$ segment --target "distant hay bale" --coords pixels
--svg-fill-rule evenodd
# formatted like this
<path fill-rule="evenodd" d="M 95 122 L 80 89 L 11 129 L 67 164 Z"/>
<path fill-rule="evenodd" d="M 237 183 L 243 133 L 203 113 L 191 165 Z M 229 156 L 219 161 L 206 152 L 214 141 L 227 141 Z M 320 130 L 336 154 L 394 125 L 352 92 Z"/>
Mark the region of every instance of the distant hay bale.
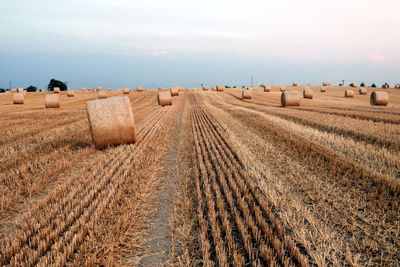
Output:
<path fill-rule="evenodd" d="M 45 107 L 48 108 L 60 108 L 60 95 L 58 94 L 46 94 L 45 97 Z"/>
<path fill-rule="evenodd" d="M 96 148 L 104 148 L 121 144 L 128 144 L 136 142 L 136 134 L 134 124 L 134 119 L 129 98 L 125 95 L 120 97 L 116 97 L 105 99 L 92 100 L 87 102 L 87 112 L 89 123 L 92 139 Z"/>
<path fill-rule="evenodd" d="M 216 90 L 221 92 L 222 90 L 223 92 L 224 88 L 222 85 L 217 85 L 216 88 Z"/>
<path fill-rule="evenodd" d="M 171 105 L 172 105 L 172 97 L 170 92 L 159 92 L 157 95 L 158 104 L 162 106 Z"/>
<path fill-rule="evenodd" d="M 158 91 L 162 91 L 163 89 L 164 88 L 160 87 L 159 86 Z"/>
<path fill-rule="evenodd" d="M 326 92 L 326 89 L 322 87 L 320 90 L 320 92 Z"/>
<path fill-rule="evenodd" d="M 350 87 L 357 88 L 359 86 L 357 84 L 353 83 L 352 84 L 351 82 Z"/>
<path fill-rule="evenodd" d="M 382 89 L 388 89 L 389 87 L 387 84 L 383 84 L 382 87 Z"/>
<path fill-rule="evenodd" d="M 298 83 L 297 82 L 293 82 L 293 86 L 298 86 Z"/>
<path fill-rule="evenodd" d="M 345 97 L 354 97 L 354 90 L 348 89 L 346 89 L 345 92 Z"/>
<path fill-rule="evenodd" d="M 242 99 L 250 99 L 252 98 L 252 94 L 251 90 L 242 90 Z"/>
<path fill-rule="evenodd" d="M 53 89 L 55 94 L 59 94 L 60 92 L 60 88 L 58 87 L 54 87 L 54 89 Z"/>
<path fill-rule="evenodd" d="M 105 91 L 98 91 L 98 98 L 100 99 L 104 99 L 108 97 L 107 94 L 107 92 Z"/>
<path fill-rule="evenodd" d="M 68 90 L 67 93 L 67 97 L 74 97 L 75 95 L 75 91 L 73 90 Z"/>
<path fill-rule="evenodd" d="M 130 88 L 123 88 L 123 94 L 129 94 L 130 92 Z"/>
<path fill-rule="evenodd" d="M 231 85 L 229 84 L 225 86 L 227 87 L 225 88 L 231 88 Z"/>
<path fill-rule="evenodd" d="M 24 104 L 24 102 L 25 96 L 23 92 L 19 92 L 21 93 L 13 93 L 13 104 Z"/>
<path fill-rule="evenodd" d="M 108 91 L 112 91 L 112 88 L 108 88 Z"/>
<path fill-rule="evenodd" d="M 285 92 L 286 90 L 287 89 L 283 86 L 280 86 L 280 90 L 281 92 Z"/>
<path fill-rule="evenodd" d="M 204 91 L 208 91 L 208 87 L 205 85 L 204 84 L 202 88 Z"/>
<path fill-rule="evenodd" d="M 367 89 L 365 88 L 360 88 L 359 90 L 359 94 L 362 95 L 368 94 L 367 93 Z"/>
<path fill-rule="evenodd" d="M 143 91 L 143 87 L 141 86 L 137 86 L 137 92 L 142 92 Z"/>
<path fill-rule="evenodd" d="M 22 92 L 23 94 L 24 90 L 23 88 L 18 88 L 18 93 L 21 93 Z"/>
<path fill-rule="evenodd" d="M 323 82 L 323 86 L 329 86 L 329 83 L 327 82 Z"/>
<path fill-rule="evenodd" d="M 271 87 L 264 83 L 260 86 L 264 89 L 264 92 L 270 92 L 271 88 Z"/>
<path fill-rule="evenodd" d="M 17 91 L 17 89 L 16 88 L 12 88 L 11 91 L 11 93 L 16 93 Z"/>
<path fill-rule="evenodd" d="M 87 89 L 85 88 L 81 88 L 81 91 L 87 91 Z"/>
<path fill-rule="evenodd" d="M 400 88 L 400 84 L 396 84 L 394 88 L 399 89 Z"/>
<path fill-rule="evenodd" d="M 376 92 L 372 92 L 370 99 L 370 104 L 373 105 L 380 105 L 384 106 L 388 105 L 388 103 L 389 101 L 387 92 L 377 91 Z"/>
<path fill-rule="evenodd" d="M 281 95 L 281 105 L 282 107 L 291 106 L 300 106 L 300 94 L 296 91 L 283 91 Z"/>
<path fill-rule="evenodd" d="M 92 88 L 88 88 L 88 91 L 92 91 Z"/>
<path fill-rule="evenodd" d="M 303 98 L 312 99 L 313 99 L 313 92 L 311 88 L 307 87 L 305 89 L 304 87 L 303 94 Z"/>
<path fill-rule="evenodd" d="M 170 88 L 170 92 L 171 96 L 179 96 L 179 87 L 175 86 Z"/>
<path fill-rule="evenodd" d="M 103 91 L 104 89 L 104 88 L 100 86 L 95 89 L 98 91 Z"/>

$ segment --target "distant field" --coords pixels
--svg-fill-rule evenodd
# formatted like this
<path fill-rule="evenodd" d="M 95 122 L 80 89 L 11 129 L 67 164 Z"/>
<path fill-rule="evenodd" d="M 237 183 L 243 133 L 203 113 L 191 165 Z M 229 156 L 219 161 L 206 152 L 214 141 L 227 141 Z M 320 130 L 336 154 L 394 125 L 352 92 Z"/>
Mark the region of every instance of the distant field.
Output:
<path fill-rule="evenodd" d="M 252 99 L 243 100 L 241 88 L 225 88 L 223 92 L 186 89 L 173 99 L 173 106 L 157 106 L 157 91 L 131 92 L 129 96 L 133 110 L 138 142 L 97 151 L 92 144 L 85 107 L 86 101 L 98 98 L 96 92 L 76 92 L 75 97 L 67 97 L 66 92 L 61 92 L 61 109 L 44 109 L 44 93 L 27 93 L 24 105 L 13 105 L 11 94 L 0 94 L 0 265 L 137 265 L 149 251 L 145 240 L 154 227 L 149 223 L 162 205 L 157 199 L 165 186 L 165 177 L 174 169 L 172 211 L 168 218 L 171 229 L 170 240 L 173 244 L 164 263 L 175 266 L 265 266 L 269 265 L 286 266 L 355 266 L 400 266 L 400 89 L 367 88 L 367 95 L 359 95 L 356 87 L 354 98 L 344 98 L 344 90 L 349 87 L 326 86 L 326 92 L 320 92 L 321 86 L 313 86 L 313 99 L 302 99 L 299 107 L 280 108 L 280 86 L 272 86 L 270 93 L 259 87 L 252 89 Z M 372 89 L 389 93 L 389 104 L 385 106 L 371 106 L 369 100 Z M 176 159 L 178 163 L 176 170 L 168 163 L 175 138 L 178 145 Z M 303 91 L 303 86 L 285 86 L 287 90 Z M 108 92 L 109 97 L 122 95 L 121 91 Z"/>

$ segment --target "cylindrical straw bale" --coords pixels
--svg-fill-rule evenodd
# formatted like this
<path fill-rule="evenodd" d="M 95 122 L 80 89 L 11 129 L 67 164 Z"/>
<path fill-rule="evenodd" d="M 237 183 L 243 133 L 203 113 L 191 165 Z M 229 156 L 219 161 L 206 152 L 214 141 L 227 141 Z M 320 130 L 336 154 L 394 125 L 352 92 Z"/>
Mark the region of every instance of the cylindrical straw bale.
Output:
<path fill-rule="evenodd" d="M 170 92 L 159 92 L 157 95 L 158 104 L 162 106 L 171 105 L 172 105 L 172 97 Z"/>
<path fill-rule="evenodd" d="M 354 90 L 348 89 L 346 89 L 345 92 L 345 97 L 354 97 Z"/>
<path fill-rule="evenodd" d="M 307 87 L 305 89 L 304 87 L 303 94 L 303 98 L 312 99 L 313 99 L 313 92 L 311 88 Z"/>
<path fill-rule="evenodd" d="M 21 93 L 22 92 L 23 94 L 24 90 L 23 88 L 18 88 L 18 92 Z"/>
<path fill-rule="evenodd" d="M 48 108 L 60 108 L 60 95 L 58 94 L 46 94 L 45 97 L 45 107 Z"/>
<path fill-rule="evenodd" d="M 54 87 L 54 89 L 53 89 L 55 94 L 59 94 L 60 92 L 60 88 L 58 87 Z"/>
<path fill-rule="evenodd" d="M 298 83 L 297 82 L 293 82 L 293 86 L 298 86 Z"/>
<path fill-rule="evenodd" d="M 203 85 L 203 90 L 206 91 L 208 90 L 208 87 L 205 85 Z"/>
<path fill-rule="evenodd" d="M 112 91 L 112 88 L 108 88 L 108 91 Z"/>
<path fill-rule="evenodd" d="M 359 86 L 357 84 L 353 83 L 352 84 L 351 82 L 350 87 L 357 88 Z"/>
<path fill-rule="evenodd" d="M 330 84 L 327 82 L 323 82 L 323 86 L 328 86 Z"/>
<path fill-rule="evenodd" d="M 326 92 L 326 89 L 323 87 L 321 87 L 320 92 Z"/>
<path fill-rule="evenodd" d="M 122 144 L 136 143 L 136 134 L 134 124 L 134 119 L 129 99 L 126 95 L 121 97 L 116 97 L 105 99 L 92 100 L 87 102 L 87 112 L 89 123 L 92 139 L 96 148 L 102 148 Z"/>
<path fill-rule="evenodd" d="M 130 88 L 123 88 L 123 94 L 129 94 L 130 92 Z"/>
<path fill-rule="evenodd" d="M 85 88 L 81 88 L 81 91 L 87 91 L 87 89 Z"/>
<path fill-rule="evenodd" d="M 142 92 L 143 91 L 143 87 L 141 86 L 137 86 L 137 90 L 138 92 Z"/>
<path fill-rule="evenodd" d="M 281 105 L 282 107 L 291 106 L 300 106 L 300 94 L 296 91 L 283 91 L 281 95 Z"/>
<path fill-rule="evenodd" d="M 231 85 L 229 84 L 225 86 L 227 87 L 225 88 L 231 88 Z"/>
<path fill-rule="evenodd" d="M 245 99 L 250 99 L 252 98 L 252 94 L 251 90 L 242 90 L 242 98 Z"/>
<path fill-rule="evenodd" d="M 400 88 L 400 84 L 396 84 L 395 87 L 396 89 Z"/>
<path fill-rule="evenodd" d="M 16 93 L 17 91 L 17 89 L 16 88 L 12 88 L 11 91 L 11 93 Z"/>
<path fill-rule="evenodd" d="M 19 92 L 21 93 L 13 93 L 13 103 L 16 104 L 24 104 L 24 101 L 25 97 L 23 92 Z"/>
<path fill-rule="evenodd" d="M 107 92 L 105 91 L 98 91 L 98 98 L 100 99 L 104 99 L 108 97 L 107 94 Z"/>
<path fill-rule="evenodd" d="M 225 88 L 221 85 L 217 85 L 216 88 L 217 91 L 223 91 L 224 89 Z"/>
<path fill-rule="evenodd" d="M 388 89 L 389 87 L 387 84 L 383 84 L 382 87 L 382 89 Z"/>
<path fill-rule="evenodd" d="M 362 87 L 359 89 L 359 94 L 362 95 L 368 94 L 367 93 L 367 89 Z"/>
<path fill-rule="evenodd" d="M 285 92 L 286 90 L 287 89 L 283 86 L 280 86 L 280 90 L 281 92 Z"/>
<path fill-rule="evenodd" d="M 381 105 L 385 106 L 388 105 L 388 96 L 387 92 L 379 91 L 375 91 L 377 92 L 372 92 L 370 99 L 370 104 L 373 105 Z"/>
<path fill-rule="evenodd" d="M 170 92 L 171 96 L 179 96 L 179 87 L 175 86 L 173 87 L 171 87 Z"/>
<path fill-rule="evenodd" d="M 104 89 L 104 88 L 100 86 L 95 89 L 98 91 L 103 91 Z"/>
<path fill-rule="evenodd" d="M 67 97 L 74 97 L 75 95 L 75 91 L 73 90 L 68 90 L 67 93 Z"/>
<path fill-rule="evenodd" d="M 270 92 L 271 88 L 271 87 L 264 83 L 260 86 L 264 89 L 264 92 Z"/>

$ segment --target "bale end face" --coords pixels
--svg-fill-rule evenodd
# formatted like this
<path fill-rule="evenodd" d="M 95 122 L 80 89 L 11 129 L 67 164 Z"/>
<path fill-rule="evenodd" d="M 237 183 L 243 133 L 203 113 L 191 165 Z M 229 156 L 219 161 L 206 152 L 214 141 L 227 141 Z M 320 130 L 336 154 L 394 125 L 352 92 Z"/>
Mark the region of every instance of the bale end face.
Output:
<path fill-rule="evenodd" d="M 252 97 L 252 95 L 251 90 L 242 90 L 242 99 L 251 99 Z"/>
<path fill-rule="evenodd" d="M 345 89 L 345 97 L 354 97 L 354 90 L 347 89 L 346 91 Z"/>
<path fill-rule="evenodd" d="M 21 93 L 13 93 L 13 104 L 24 104 L 24 101 L 25 97 L 23 92 Z"/>
<path fill-rule="evenodd" d="M 123 144 L 130 144 L 136 142 L 136 134 L 134 126 L 134 119 L 129 99 L 126 95 L 121 97 L 116 97 L 105 99 L 93 100 L 87 102 L 87 112 L 89 123 L 92 139 L 96 148 L 103 148 Z"/>
<path fill-rule="evenodd" d="M 159 92 L 157 95 L 158 104 L 162 106 L 171 105 L 172 105 L 172 97 L 170 93 L 168 92 Z"/>
<path fill-rule="evenodd" d="M 378 92 L 373 92 L 371 93 L 370 102 L 371 105 L 376 105 L 387 106 L 389 101 L 388 100 L 388 96 L 387 92 L 377 91 Z"/>
<path fill-rule="evenodd" d="M 298 92 L 294 91 L 286 91 L 281 93 L 281 105 L 282 107 L 291 106 L 300 106 L 300 96 Z"/>
<path fill-rule="evenodd" d="M 177 87 L 172 87 L 170 90 L 171 97 L 172 96 L 179 96 L 179 88 Z"/>
<path fill-rule="evenodd" d="M 367 93 L 367 89 L 365 88 L 360 88 L 359 90 L 359 94 L 362 95 L 368 94 Z"/>
<path fill-rule="evenodd" d="M 46 94 L 45 97 L 45 107 L 48 108 L 60 108 L 60 95 L 58 94 Z"/>

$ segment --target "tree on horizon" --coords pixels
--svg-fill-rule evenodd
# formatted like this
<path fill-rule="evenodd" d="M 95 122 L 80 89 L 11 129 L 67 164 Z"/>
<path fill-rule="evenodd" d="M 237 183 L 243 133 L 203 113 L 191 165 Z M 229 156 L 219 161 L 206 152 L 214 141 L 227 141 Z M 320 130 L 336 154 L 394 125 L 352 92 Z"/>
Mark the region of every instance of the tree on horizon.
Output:
<path fill-rule="evenodd" d="M 55 79 L 51 79 L 48 85 L 48 86 L 47 90 L 50 91 L 54 91 L 54 87 L 59 87 L 60 89 L 60 91 L 67 91 L 67 87 L 65 83 L 61 81 Z"/>

